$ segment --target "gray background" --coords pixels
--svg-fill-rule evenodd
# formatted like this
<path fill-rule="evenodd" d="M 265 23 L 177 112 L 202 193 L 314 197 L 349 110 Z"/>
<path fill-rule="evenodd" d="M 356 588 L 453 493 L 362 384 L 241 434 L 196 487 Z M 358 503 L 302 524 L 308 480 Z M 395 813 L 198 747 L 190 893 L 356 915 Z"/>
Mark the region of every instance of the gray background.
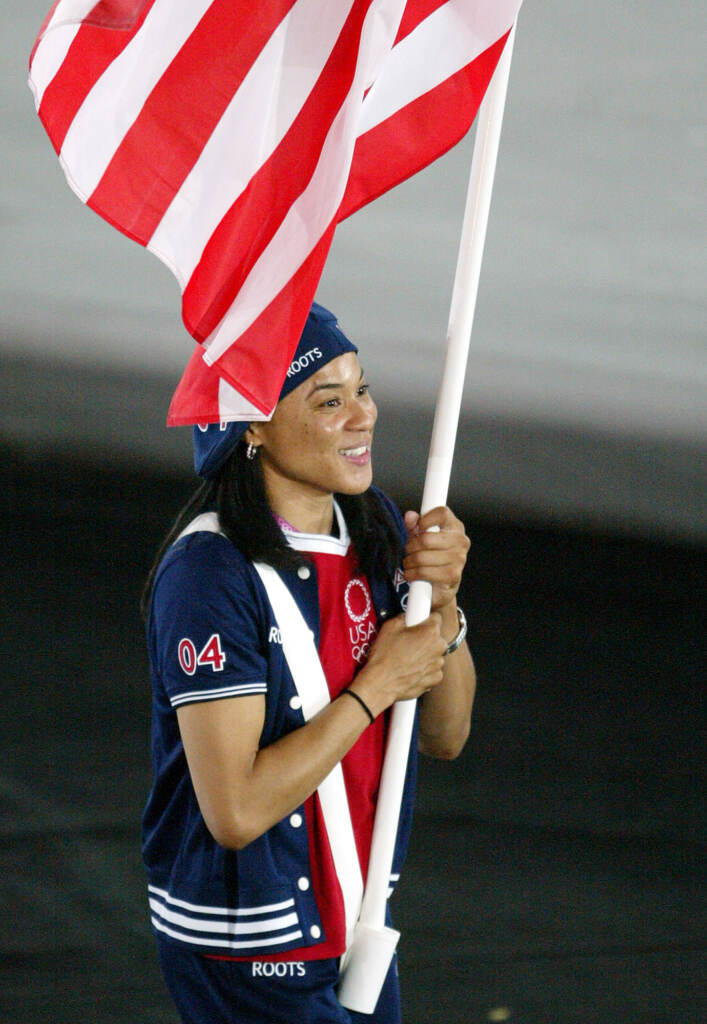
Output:
<path fill-rule="evenodd" d="M 695 539 L 705 535 L 703 458 L 707 439 L 703 278 L 705 133 L 700 4 L 548 2 L 521 9 L 466 387 L 452 497 L 486 508 L 565 522 L 600 523 L 635 532 Z M 87 211 L 68 189 L 25 84 L 28 54 L 45 11 L 46 0 L 7 0 L 0 47 L 3 156 L 0 184 L 3 243 L 0 259 L 1 338 L 0 435 L 31 451 L 78 445 L 105 459 L 175 467 L 190 460 L 189 431 L 163 429 L 169 399 L 193 346 L 180 321 L 178 284 L 158 261 Z M 383 485 L 416 493 L 421 487 L 446 326 L 472 143 L 471 136 L 441 161 L 340 226 L 318 294 L 359 342 L 382 414 L 376 457 L 377 478 Z"/>

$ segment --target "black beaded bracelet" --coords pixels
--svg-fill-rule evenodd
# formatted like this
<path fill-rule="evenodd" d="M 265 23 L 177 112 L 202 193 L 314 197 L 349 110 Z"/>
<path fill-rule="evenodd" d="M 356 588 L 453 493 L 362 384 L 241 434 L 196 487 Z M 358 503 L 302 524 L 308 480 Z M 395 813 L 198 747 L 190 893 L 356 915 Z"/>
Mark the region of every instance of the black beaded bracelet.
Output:
<path fill-rule="evenodd" d="M 339 696 L 347 694 L 355 699 L 365 711 L 369 718 L 371 723 L 375 722 L 375 717 L 366 703 L 357 693 L 349 689 L 343 689 Z"/>

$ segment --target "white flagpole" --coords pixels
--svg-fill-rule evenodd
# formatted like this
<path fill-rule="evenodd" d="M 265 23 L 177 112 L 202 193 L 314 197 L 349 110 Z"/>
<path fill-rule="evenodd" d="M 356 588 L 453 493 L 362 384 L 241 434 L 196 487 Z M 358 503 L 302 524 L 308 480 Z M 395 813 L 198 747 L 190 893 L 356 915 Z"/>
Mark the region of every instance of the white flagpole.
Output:
<path fill-rule="evenodd" d="M 449 318 L 446 355 L 437 401 L 421 508 L 422 513 L 446 504 L 483 253 L 515 33 L 514 25 L 479 110 L 473 156 Z M 398 823 L 414 722 L 416 701 L 398 702 L 393 708 L 377 806 L 367 881 L 359 920 L 351 947 L 343 962 L 338 999 L 347 1008 L 362 1013 L 373 1013 L 400 934 L 384 924 Z M 411 585 L 405 621 L 410 627 L 429 617 L 432 586 L 417 581 Z"/>

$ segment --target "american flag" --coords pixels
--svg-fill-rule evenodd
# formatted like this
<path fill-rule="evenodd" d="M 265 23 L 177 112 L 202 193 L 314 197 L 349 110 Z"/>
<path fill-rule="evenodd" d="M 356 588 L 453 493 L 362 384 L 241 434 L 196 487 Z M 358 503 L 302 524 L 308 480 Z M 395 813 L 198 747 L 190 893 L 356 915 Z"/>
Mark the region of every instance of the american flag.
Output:
<path fill-rule="evenodd" d="M 451 148 L 470 128 L 522 0 L 129 0 L 58 0 L 47 16 L 30 58 L 30 83 L 38 112 L 73 190 L 94 211 L 163 260 L 181 284 L 183 324 L 198 343 L 170 406 L 170 425 L 266 418 L 272 411 L 323 270 L 337 223 Z"/>

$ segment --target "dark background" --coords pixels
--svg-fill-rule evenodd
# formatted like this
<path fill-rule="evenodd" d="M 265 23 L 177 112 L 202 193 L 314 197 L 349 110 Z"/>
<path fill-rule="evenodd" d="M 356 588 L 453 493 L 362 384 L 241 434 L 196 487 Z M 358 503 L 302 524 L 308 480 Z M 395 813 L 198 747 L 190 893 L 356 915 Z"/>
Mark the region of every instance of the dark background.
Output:
<path fill-rule="evenodd" d="M 703 622 L 699 603 L 706 553 L 699 546 L 519 521 L 460 508 L 473 544 L 463 595 L 480 678 L 472 735 L 463 756 L 451 765 L 424 761 L 412 851 L 395 901 L 407 1024 L 448 1024 L 508 1020 L 516 1024 L 669 1024 L 704 1020 L 704 908 L 701 903 Z M 2 449 L 3 611 L 0 801 L 0 1020 L 2 1024 L 177 1023 L 157 969 L 149 927 L 139 843 L 139 818 L 149 784 L 148 741 L 150 696 L 138 599 L 155 547 L 192 487 L 191 477 L 114 470 L 64 455 L 36 457 Z"/>

